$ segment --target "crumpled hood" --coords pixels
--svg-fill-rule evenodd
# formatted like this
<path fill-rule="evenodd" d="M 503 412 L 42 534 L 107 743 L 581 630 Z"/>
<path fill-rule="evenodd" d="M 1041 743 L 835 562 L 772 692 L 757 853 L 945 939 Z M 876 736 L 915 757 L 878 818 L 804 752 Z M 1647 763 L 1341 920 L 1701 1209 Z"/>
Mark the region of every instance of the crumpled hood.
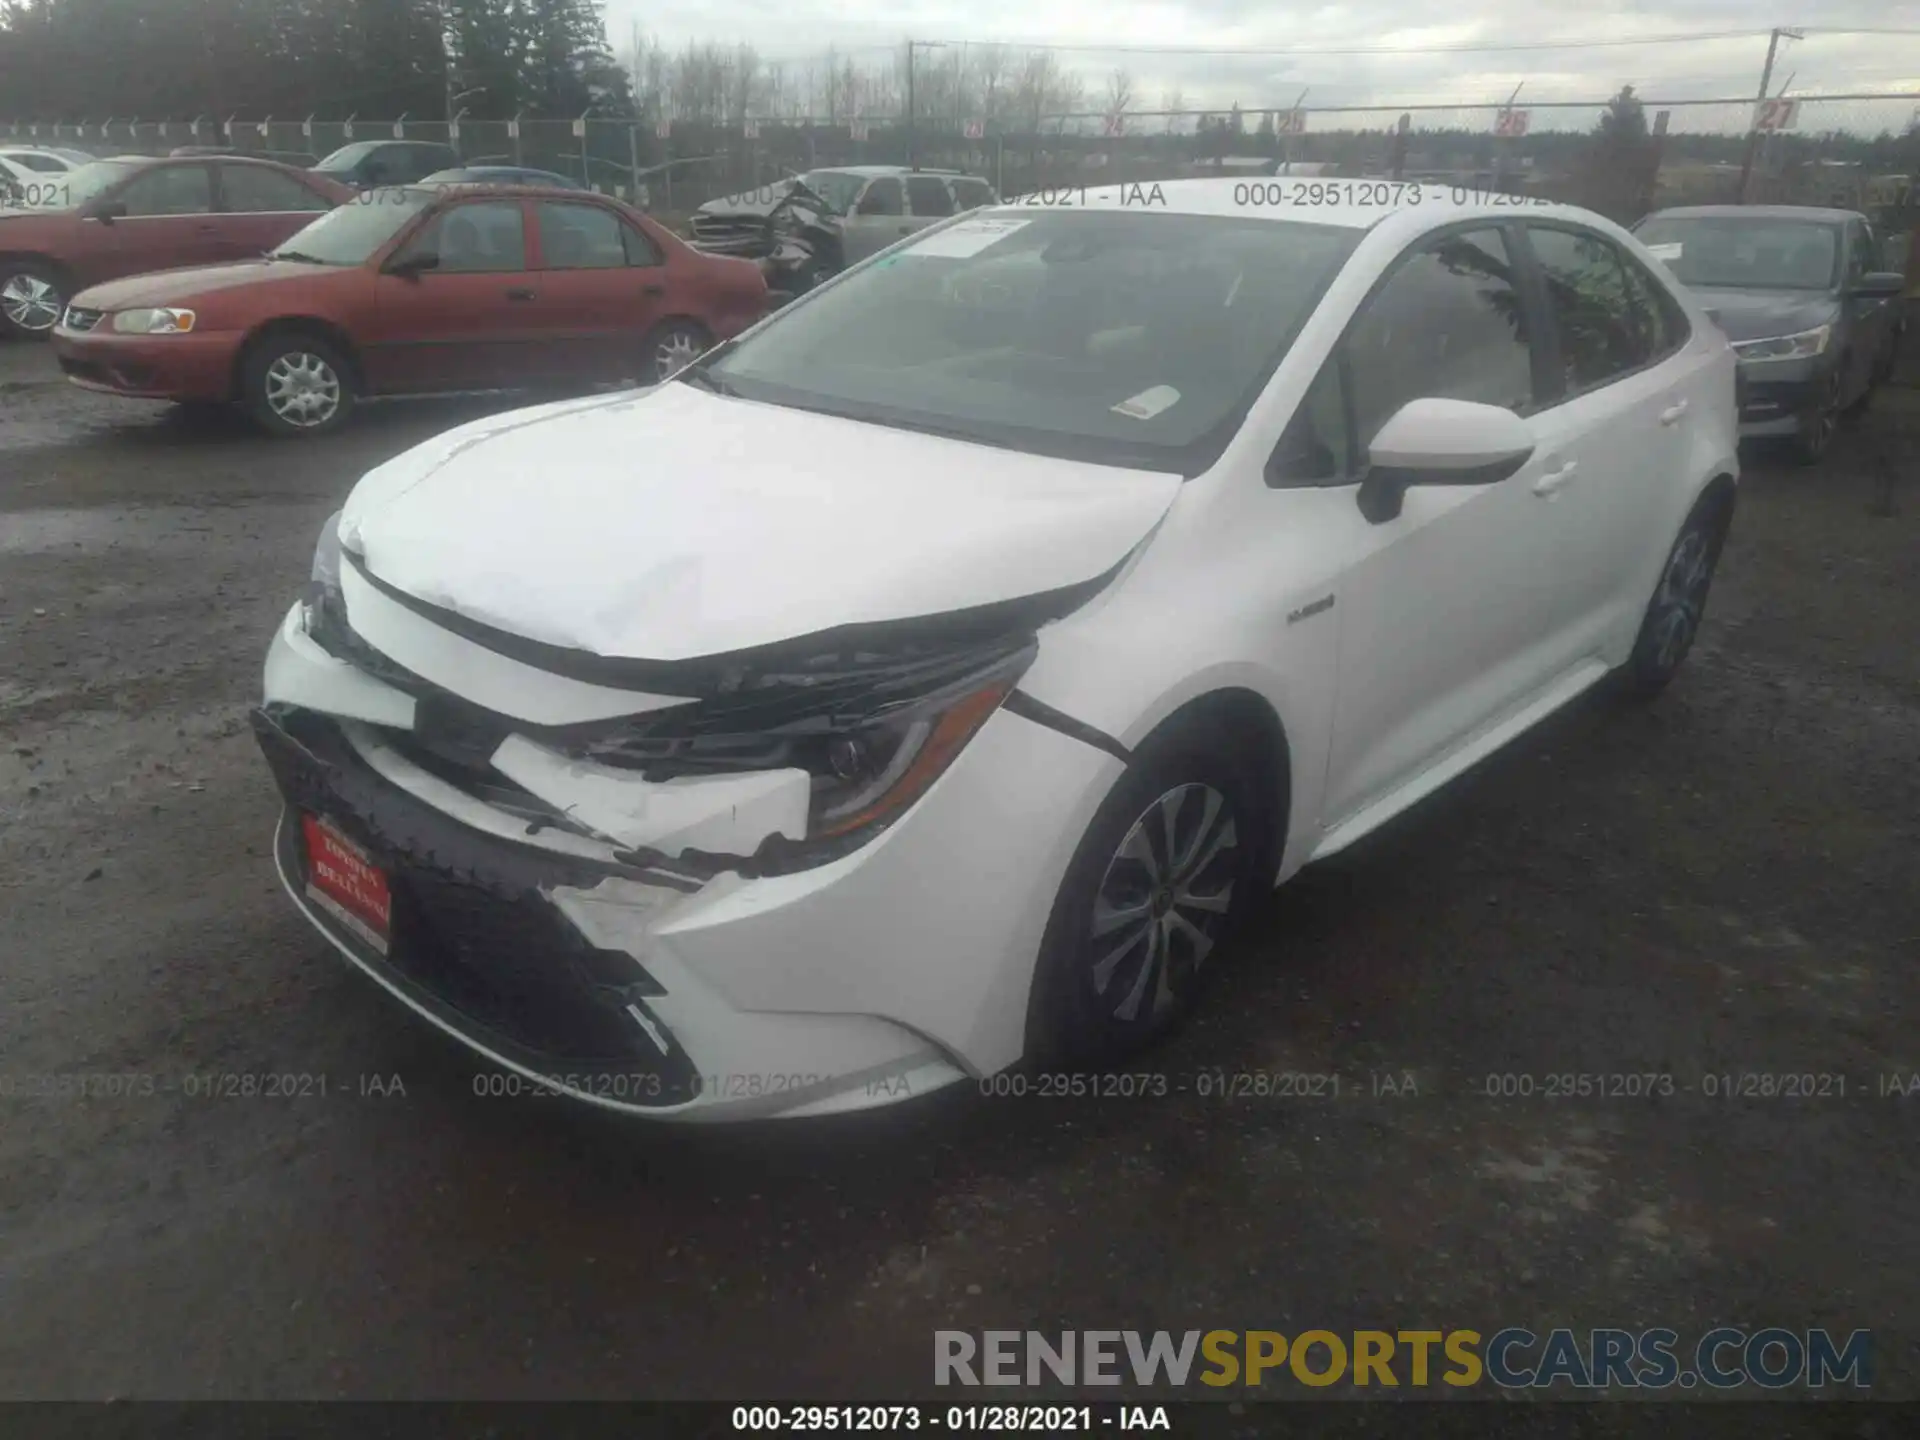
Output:
<path fill-rule="evenodd" d="M 1782 336 L 1810 329 L 1838 318 L 1839 302 L 1827 293 L 1809 291 L 1755 290 L 1702 286 L 1691 291 L 1731 339 L 1737 341 Z"/>
<path fill-rule="evenodd" d="M 95 286 L 74 297 L 74 302 L 86 308 L 110 311 L 134 307 L 175 305 L 194 301 L 231 288 L 282 280 L 294 282 L 341 271 L 336 267 L 279 261 L 249 260 L 212 266 L 192 267 L 139 275 Z"/>
<path fill-rule="evenodd" d="M 413 597 L 522 638 L 612 658 L 670 661 L 720 655 L 847 625 L 912 619 L 1032 596 L 1095 579 L 1116 566 L 1157 524 L 1181 489 L 1179 476 L 1028 455 L 725 397 L 673 382 L 638 394 L 575 400 L 494 417 L 447 433 L 369 473 L 347 500 L 339 535 L 375 578 Z"/>
<path fill-rule="evenodd" d="M 782 180 L 756 190 L 710 200 L 697 207 L 693 213 L 697 215 L 728 216 L 763 216 L 768 214 L 792 191 L 793 183 L 789 180 Z"/>

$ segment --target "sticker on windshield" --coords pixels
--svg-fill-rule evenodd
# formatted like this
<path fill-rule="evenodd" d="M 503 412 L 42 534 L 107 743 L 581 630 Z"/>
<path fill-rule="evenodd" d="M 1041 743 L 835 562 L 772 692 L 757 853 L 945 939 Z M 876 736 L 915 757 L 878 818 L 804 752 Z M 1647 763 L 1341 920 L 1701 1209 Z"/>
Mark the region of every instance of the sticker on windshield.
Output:
<path fill-rule="evenodd" d="M 973 256 L 1032 222 L 1024 219 L 983 218 L 964 221 L 934 233 L 909 246 L 903 253 L 922 257 L 945 258 L 963 258 Z"/>
<path fill-rule="evenodd" d="M 1134 418 L 1149 419 L 1165 411 L 1180 399 L 1180 392 L 1172 387 L 1162 385 L 1147 389 L 1112 407 L 1112 412 Z"/>
<path fill-rule="evenodd" d="M 1665 262 L 1681 258 L 1684 248 L 1683 242 L 1668 242 L 1648 245 L 1647 249 L 1652 256 L 1660 261 Z"/>

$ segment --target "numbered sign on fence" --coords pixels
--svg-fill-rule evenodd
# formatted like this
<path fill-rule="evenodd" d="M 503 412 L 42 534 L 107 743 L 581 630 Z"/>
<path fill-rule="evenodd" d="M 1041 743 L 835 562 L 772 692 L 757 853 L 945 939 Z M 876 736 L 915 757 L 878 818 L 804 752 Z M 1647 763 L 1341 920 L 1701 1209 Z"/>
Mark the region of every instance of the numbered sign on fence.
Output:
<path fill-rule="evenodd" d="M 163 120 L 158 123 L 157 133 L 160 138 L 167 138 L 169 133 L 169 125 L 167 121 Z"/>
<path fill-rule="evenodd" d="M 577 118 L 572 123 L 572 133 L 575 138 L 585 138 L 586 134 L 586 122 L 584 118 Z"/>
<path fill-rule="evenodd" d="M 460 125 L 458 120 L 451 120 L 448 125 L 449 142 L 458 142 L 460 135 Z"/>
<path fill-rule="evenodd" d="M 972 140 L 984 139 L 985 125 L 983 120 L 975 118 L 965 121 L 963 133 L 965 138 Z"/>
<path fill-rule="evenodd" d="M 313 131 L 311 118 L 302 121 L 301 128 L 301 133 L 304 138 L 311 138 Z"/>
<path fill-rule="evenodd" d="M 760 123 L 756 120 L 748 119 L 743 121 L 743 137 L 749 139 L 757 139 L 760 135 Z"/>
<path fill-rule="evenodd" d="M 238 138 L 233 119 L 229 119 L 224 125 L 224 130 L 229 139 Z"/>
<path fill-rule="evenodd" d="M 354 135 L 354 126 L 353 121 L 349 119 L 342 124 L 342 134 L 345 139 L 352 139 Z"/>
<path fill-rule="evenodd" d="M 869 136 L 869 128 L 867 122 L 860 120 L 856 120 L 850 123 L 850 138 L 855 141 L 866 141 Z"/>
<path fill-rule="evenodd" d="M 672 123 L 670 119 L 662 118 L 656 121 L 655 128 L 655 137 L 664 140 L 670 138 L 672 129 Z"/>
<path fill-rule="evenodd" d="M 1306 132 L 1306 113 L 1303 109 L 1295 108 L 1275 113 L 1275 133 L 1281 135 L 1300 135 Z"/>
<path fill-rule="evenodd" d="M 269 137 L 270 131 L 270 121 L 264 120 L 258 123 L 257 129 L 259 134 L 263 139 Z"/>
<path fill-rule="evenodd" d="M 1793 129 L 1797 122 L 1799 101 L 1795 99 L 1773 98 L 1758 102 L 1755 110 L 1753 128 L 1762 132 L 1775 132 Z"/>
<path fill-rule="evenodd" d="M 404 120 L 396 120 L 392 126 L 392 133 L 395 139 L 404 138 Z"/>
<path fill-rule="evenodd" d="M 518 119 L 512 119 L 507 122 L 506 128 L 506 132 L 509 139 L 520 139 L 520 125 Z"/>
<path fill-rule="evenodd" d="M 1516 138 L 1527 135 L 1530 123 L 1530 110 L 1502 107 L 1496 115 L 1495 135 L 1501 137 Z"/>

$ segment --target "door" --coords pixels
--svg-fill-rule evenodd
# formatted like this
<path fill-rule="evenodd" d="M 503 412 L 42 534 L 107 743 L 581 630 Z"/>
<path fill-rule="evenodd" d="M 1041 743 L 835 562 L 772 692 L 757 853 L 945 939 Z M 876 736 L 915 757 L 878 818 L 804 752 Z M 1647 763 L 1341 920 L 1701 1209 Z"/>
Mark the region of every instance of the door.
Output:
<path fill-rule="evenodd" d="M 903 187 L 899 177 L 883 176 L 871 181 L 842 224 L 842 247 L 846 264 L 851 265 L 894 243 L 915 228 L 906 212 Z"/>
<path fill-rule="evenodd" d="M 1668 498 L 1689 470 L 1692 432 L 1712 403 L 1704 371 L 1677 354 L 1689 338 L 1687 321 L 1656 280 L 1604 236 L 1573 225 L 1530 221 L 1525 230 L 1542 282 L 1560 397 L 1535 419 L 1541 440 L 1566 459 L 1565 483 L 1548 500 L 1558 511 L 1559 585 L 1574 609 L 1573 649 L 1579 656 L 1597 655 L 1630 617 L 1636 623 L 1649 597 L 1637 592 L 1653 548 L 1664 549 L 1673 536 L 1655 533 L 1672 519 Z"/>
<path fill-rule="evenodd" d="M 1409 400 L 1438 396 L 1503 406 L 1530 420 L 1542 444 L 1515 474 L 1493 485 L 1411 488 L 1399 516 L 1375 526 L 1353 509 L 1343 544 L 1354 554 L 1335 597 L 1338 644 L 1335 713 L 1322 818 L 1328 827 L 1357 816 L 1539 691 L 1570 662 L 1572 611 L 1561 584 L 1556 543 L 1564 512 L 1540 493 L 1568 463 L 1557 428 L 1539 417 L 1551 380 L 1534 333 L 1537 323 L 1508 235 L 1499 225 L 1481 225 L 1433 236 L 1404 255 L 1354 318 L 1308 411 L 1346 416 L 1351 439 L 1343 446 L 1283 439 L 1282 452 L 1310 456 L 1309 470 L 1349 465 L 1358 479 L 1373 435 Z"/>
<path fill-rule="evenodd" d="M 533 312 L 536 290 L 527 269 L 527 249 L 522 208 L 518 201 L 478 200 L 451 204 L 432 213 L 388 261 L 379 279 L 362 360 L 372 389 L 384 394 L 497 388 L 526 383 L 542 336 Z M 412 274 L 395 272 L 419 256 L 435 260 L 433 267 Z"/>
<path fill-rule="evenodd" d="M 216 166 L 217 190 L 221 242 L 229 259 L 253 259 L 280 244 L 332 207 L 328 201 L 291 175 L 265 165 L 223 161 Z"/>
<path fill-rule="evenodd" d="M 160 165 L 137 174 L 109 198 L 126 207 L 113 221 L 87 221 L 108 227 L 107 243 L 95 253 L 99 272 L 82 278 L 91 283 L 110 278 L 220 262 L 225 259 L 220 222 L 216 215 L 211 166 L 203 161 Z"/>
<path fill-rule="evenodd" d="M 638 375 L 643 339 L 663 315 L 667 294 L 664 255 L 652 239 L 609 207 L 587 201 L 538 201 L 533 204 L 538 242 L 538 269 L 529 277 L 537 293 L 531 309 L 543 333 L 534 362 L 544 375 L 584 382 L 612 380 Z"/>

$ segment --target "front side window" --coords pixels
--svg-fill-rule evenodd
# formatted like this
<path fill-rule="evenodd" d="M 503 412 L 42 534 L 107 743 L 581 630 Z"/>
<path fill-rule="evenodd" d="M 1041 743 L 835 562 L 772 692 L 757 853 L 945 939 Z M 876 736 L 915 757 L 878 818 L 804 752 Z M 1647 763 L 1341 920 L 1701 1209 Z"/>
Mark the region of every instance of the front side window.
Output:
<path fill-rule="evenodd" d="M 906 182 L 907 195 L 913 214 L 917 217 L 944 217 L 954 213 L 952 198 L 944 179 L 934 176 L 919 175 L 910 177 Z"/>
<path fill-rule="evenodd" d="M 753 399 L 1043 453 L 1186 474 L 1198 473 L 1225 444 L 1358 239 L 1358 231 L 1301 222 L 1149 212 L 1024 211 L 972 215 L 932 231 L 794 304 L 692 377 Z"/>
<path fill-rule="evenodd" d="M 1849 225 L 1849 248 L 1847 268 L 1847 284 L 1852 285 L 1858 284 L 1873 267 L 1873 247 L 1870 234 L 1863 224 L 1856 222 Z"/>
<path fill-rule="evenodd" d="M 125 204 L 128 217 L 152 217 L 210 213 L 213 209 L 211 177 L 207 166 L 200 164 L 163 166 L 143 173 L 128 184 L 118 198 Z"/>
<path fill-rule="evenodd" d="M 517 201 L 467 203 L 452 208 L 430 223 L 425 233 L 407 246 L 409 250 L 437 256 L 436 273 L 489 273 L 522 271 L 526 264 L 525 239 L 521 209 Z"/>
<path fill-rule="evenodd" d="M 543 263 L 545 269 L 590 269 L 623 268 L 629 263 L 621 222 L 612 212 L 595 205 L 541 202 L 535 206 Z"/>
<path fill-rule="evenodd" d="M 872 182 L 860 199 L 857 210 L 860 215 L 898 216 L 904 214 L 902 184 L 897 178 L 883 177 Z"/>
<path fill-rule="evenodd" d="M 1340 359 L 1337 355 L 1325 364 L 1303 399 L 1267 466 L 1268 483 L 1276 488 L 1342 484 L 1357 476 L 1359 470 L 1349 449 L 1350 432 L 1347 400 Z"/>
<path fill-rule="evenodd" d="M 1590 232 L 1533 226 L 1527 232 L 1540 265 L 1557 336 L 1567 392 L 1578 393 L 1605 384 L 1648 363 L 1653 357 L 1652 338 L 1630 287 L 1622 258 L 1612 243 Z"/>
<path fill-rule="evenodd" d="M 1458 232 L 1428 243 L 1401 264 L 1363 308 L 1343 343 L 1351 382 L 1356 434 L 1364 448 L 1393 414 L 1415 398 L 1445 398 L 1472 401 L 1524 412 L 1536 403 L 1530 340 L 1505 238 L 1497 228 Z"/>

